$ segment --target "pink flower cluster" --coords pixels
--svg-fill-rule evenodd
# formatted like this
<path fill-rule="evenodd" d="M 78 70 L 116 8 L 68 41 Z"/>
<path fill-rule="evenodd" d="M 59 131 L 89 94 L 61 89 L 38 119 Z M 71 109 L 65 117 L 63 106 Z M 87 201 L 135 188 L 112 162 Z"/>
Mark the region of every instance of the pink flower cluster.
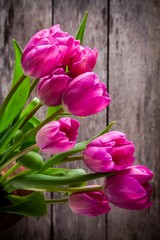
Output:
<path fill-rule="evenodd" d="M 76 116 L 88 116 L 101 111 L 107 107 L 111 100 L 107 92 L 106 87 L 100 80 L 98 76 L 94 73 L 92 71 L 95 66 L 98 55 L 98 52 L 96 48 L 92 50 L 88 46 L 84 47 L 80 45 L 80 41 L 69 35 L 68 33 L 61 30 L 59 25 L 55 25 L 48 29 L 41 30 L 32 37 L 24 49 L 22 57 L 22 66 L 25 74 L 33 77 L 34 78 L 40 78 L 37 90 L 38 96 L 43 104 L 50 106 L 57 106 L 62 104 L 64 110 Z"/>
<path fill-rule="evenodd" d="M 57 106 L 61 105 L 65 111 L 77 116 L 88 116 L 99 112 L 105 109 L 109 104 L 111 100 L 105 85 L 93 71 L 97 60 L 98 52 L 96 48 L 92 50 L 88 47 L 81 46 L 80 42 L 66 32 L 61 30 L 59 25 L 54 25 L 49 29 L 45 29 L 40 31 L 34 35 L 25 47 L 22 58 L 22 66 L 26 75 L 30 75 L 34 78 L 40 78 L 38 83 L 37 90 L 38 96 L 43 104 L 50 106 Z M 92 171 L 99 173 L 111 173 L 105 180 L 104 187 L 104 191 L 97 191 L 73 193 L 69 196 L 69 206 L 74 212 L 82 215 L 93 216 L 110 212 L 109 202 L 121 208 L 137 210 L 147 208 L 151 206 L 150 198 L 152 189 L 149 183 L 153 176 L 152 172 L 144 166 L 138 165 L 132 165 L 135 159 L 133 155 L 135 150 L 134 144 L 126 138 L 125 134 L 117 131 L 113 131 L 108 133 L 104 134 L 90 142 L 83 153 L 83 159 L 86 166 Z M 64 117 L 56 121 L 50 122 L 40 129 L 36 136 L 36 142 L 41 150 L 50 154 L 55 154 L 71 150 L 74 146 L 76 142 L 78 134 L 79 122 L 69 117 Z"/>
<path fill-rule="evenodd" d="M 61 30 L 59 25 L 55 25 L 48 29 L 41 30 L 32 37 L 24 49 L 21 64 L 26 75 L 29 75 L 35 78 L 40 78 L 37 87 L 37 94 L 42 103 L 48 106 L 58 106 L 62 104 L 64 110 L 76 116 L 88 116 L 101 111 L 107 107 L 111 100 L 107 91 L 105 84 L 101 82 L 98 76 L 94 73 L 92 71 L 96 63 L 98 52 L 96 48 L 93 50 L 88 47 L 84 47 L 80 45 L 80 41 L 76 39 L 68 33 Z M 53 121 L 42 128 L 38 133 L 36 137 L 36 141 L 40 149 L 47 153 L 54 154 L 72 149 L 75 145 L 78 133 L 77 132 L 79 126 L 77 121 L 69 118 L 64 118 L 57 121 Z"/>
<path fill-rule="evenodd" d="M 97 138 L 89 143 L 86 148 L 83 154 L 84 162 L 89 169 L 95 172 L 104 173 L 113 173 L 105 179 L 104 188 L 104 193 L 101 191 L 90 192 L 76 193 L 71 194 L 69 202 L 71 208 L 74 212 L 82 215 L 93 216 L 97 213 L 97 215 L 106 213 L 110 211 L 109 202 L 121 208 L 129 209 L 134 210 L 139 210 L 148 208 L 153 204 L 150 200 L 152 189 L 151 185 L 149 183 L 153 176 L 153 174 L 147 167 L 140 165 L 131 165 L 134 161 L 134 156 L 133 156 L 135 149 L 134 144 L 128 140 L 122 132 L 113 131 L 105 134 Z"/>

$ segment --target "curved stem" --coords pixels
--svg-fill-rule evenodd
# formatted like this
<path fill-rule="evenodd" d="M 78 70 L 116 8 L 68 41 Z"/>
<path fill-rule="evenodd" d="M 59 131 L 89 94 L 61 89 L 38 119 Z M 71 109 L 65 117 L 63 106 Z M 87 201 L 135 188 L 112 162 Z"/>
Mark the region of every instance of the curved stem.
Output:
<path fill-rule="evenodd" d="M 71 162 L 76 161 L 83 160 L 83 156 L 82 155 L 78 155 L 80 156 L 70 157 L 66 158 L 64 162 Z"/>
<path fill-rule="evenodd" d="M 46 199 L 45 202 L 49 204 L 60 203 L 64 203 L 68 202 L 68 199 Z"/>
<path fill-rule="evenodd" d="M 34 88 L 37 84 L 39 80 L 39 78 L 35 79 L 34 79 L 31 84 L 30 88 L 29 97 Z"/>
<path fill-rule="evenodd" d="M 90 139 L 89 140 L 91 141 L 100 136 L 108 132 L 109 132 L 110 128 L 117 122 L 115 121 L 111 121 L 113 122 L 109 123 L 108 127 L 107 125 L 106 128 L 104 130 Z"/>

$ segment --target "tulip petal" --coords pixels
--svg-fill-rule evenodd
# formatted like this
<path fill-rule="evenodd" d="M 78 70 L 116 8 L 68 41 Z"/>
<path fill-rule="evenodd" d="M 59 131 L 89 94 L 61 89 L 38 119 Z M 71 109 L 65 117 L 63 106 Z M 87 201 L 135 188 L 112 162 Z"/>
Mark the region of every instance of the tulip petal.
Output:
<path fill-rule="evenodd" d="M 73 212 L 77 214 L 88 216 L 96 216 L 102 214 L 108 213 L 110 211 L 110 207 L 109 207 L 107 198 L 105 197 L 103 192 L 87 192 L 85 193 L 74 193 L 70 195 L 69 200 L 69 205 Z"/>

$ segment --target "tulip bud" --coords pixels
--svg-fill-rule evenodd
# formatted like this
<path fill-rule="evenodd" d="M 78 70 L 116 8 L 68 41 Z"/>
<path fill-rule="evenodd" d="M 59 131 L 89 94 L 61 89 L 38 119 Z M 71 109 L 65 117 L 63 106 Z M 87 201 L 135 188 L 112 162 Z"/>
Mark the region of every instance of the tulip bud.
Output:
<path fill-rule="evenodd" d="M 13 143 L 15 144 L 21 142 L 24 137 L 23 138 L 23 134 L 21 130 L 17 130 L 17 131 L 13 137 Z"/>
<path fill-rule="evenodd" d="M 43 104 L 47 105 L 48 106 L 57 106 L 61 104 L 62 102 L 62 94 L 68 84 L 69 78 L 65 73 L 65 71 L 61 68 L 56 70 L 52 73 L 52 74 L 40 79 L 40 80 L 38 84 L 37 91 L 38 96 Z"/>
<path fill-rule="evenodd" d="M 77 121 L 73 119 L 66 117 L 64 117 L 57 121 L 54 121 L 47 124 L 39 130 L 36 136 L 36 142 L 39 148 L 43 151 L 50 154 L 55 154 L 71 150 L 74 146 L 75 145 L 78 134 L 78 130 L 80 123 Z"/>
<path fill-rule="evenodd" d="M 105 189 L 106 195 L 109 201 L 113 204 L 121 208 L 129 209 L 134 210 L 139 210 L 143 209 L 148 208 L 152 205 L 152 202 L 150 202 L 151 192 L 152 194 L 152 188 L 148 181 L 152 179 L 153 175 L 153 174 L 147 167 L 139 165 L 134 165 L 136 166 L 131 166 L 120 172 L 112 176 L 106 178 L 105 183 Z"/>
<path fill-rule="evenodd" d="M 68 200 L 69 206 L 74 213 L 86 216 L 96 216 L 101 214 L 105 214 L 109 212 L 110 210 L 109 203 L 107 199 L 102 191 L 96 191 L 92 192 L 74 193 L 69 196 L 69 202 Z"/>
<path fill-rule="evenodd" d="M 43 165 L 43 159 L 41 155 L 36 152 L 32 151 L 30 152 L 29 152 L 17 159 L 17 162 L 21 165 L 25 167 L 35 171 L 40 169 Z"/>
<path fill-rule="evenodd" d="M 69 72 L 70 72 L 72 77 L 76 77 L 81 74 L 92 71 L 95 66 L 98 55 L 98 52 L 96 48 L 93 49 L 93 50 L 88 47 L 84 47 L 80 46 L 79 47 L 75 52 L 76 52 L 74 56 L 73 56 L 70 64 L 69 65 Z"/>
<path fill-rule="evenodd" d="M 65 110 L 66 111 L 76 116 L 88 116 L 96 113 L 101 111 L 106 108 L 109 104 L 111 100 L 106 90 L 106 88 L 105 84 L 101 82 L 96 74 L 92 72 L 89 72 L 82 74 L 77 77 L 69 83 L 67 87 L 62 96 L 62 103 Z"/>
<path fill-rule="evenodd" d="M 83 154 L 84 158 L 84 162 L 89 169 L 95 172 L 106 172 L 119 171 L 124 169 L 129 166 L 133 163 L 135 158 L 134 158 L 133 154 L 135 150 L 134 144 L 128 140 L 127 139 L 124 133 L 116 131 L 112 131 L 105 134 L 104 134 L 90 142 L 87 146 Z"/>

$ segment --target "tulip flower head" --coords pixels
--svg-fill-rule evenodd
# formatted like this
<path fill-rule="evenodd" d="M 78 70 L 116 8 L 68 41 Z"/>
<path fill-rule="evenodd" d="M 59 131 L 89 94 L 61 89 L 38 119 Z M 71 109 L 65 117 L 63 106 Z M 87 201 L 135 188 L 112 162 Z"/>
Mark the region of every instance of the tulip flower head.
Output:
<path fill-rule="evenodd" d="M 148 181 L 152 180 L 153 174 L 147 167 L 139 165 L 134 165 L 136 166 L 131 166 L 124 170 L 112 176 L 106 178 L 105 183 L 105 189 L 106 195 L 109 201 L 113 204 L 121 208 L 129 209 L 134 210 L 139 210 L 143 209 L 148 208 L 152 205 L 152 202 L 150 202 L 151 192 L 152 194 L 152 188 Z"/>
<path fill-rule="evenodd" d="M 105 84 L 101 82 L 96 74 L 92 72 L 88 72 L 78 76 L 69 83 L 62 96 L 62 100 L 63 108 L 68 112 L 76 116 L 88 116 L 99 112 L 106 108 L 109 104 L 111 100 L 108 93 L 107 93 Z"/>
<path fill-rule="evenodd" d="M 97 191 L 93 192 L 90 192 L 74 193 L 69 196 L 69 202 L 68 200 L 69 206 L 74 213 L 86 216 L 96 216 L 101 214 L 105 214 L 109 212 L 110 210 L 109 203 L 106 197 L 102 191 Z"/>
<path fill-rule="evenodd" d="M 50 154 L 55 154 L 71 150 L 74 146 L 75 145 L 78 134 L 79 122 L 76 120 L 66 117 L 64 117 L 60 119 L 61 120 L 51 122 L 47 124 L 39 130 L 36 136 L 36 142 L 39 148 L 43 151 Z"/>
<path fill-rule="evenodd" d="M 105 134 L 104 134 L 90 142 L 87 146 L 85 150 L 83 155 L 84 157 L 84 162 L 89 169 L 95 172 L 106 172 L 119 171 L 124 169 L 129 166 L 133 163 L 135 158 L 134 158 L 133 154 L 135 150 L 134 144 L 126 138 L 125 134 L 121 132 L 116 131 L 112 131 Z"/>
<path fill-rule="evenodd" d="M 61 30 L 59 25 L 55 25 L 48 29 L 44 29 L 36 33 L 30 40 L 27 44 L 23 52 L 21 64 L 25 74 L 35 78 L 41 78 L 52 73 L 57 67 L 68 64 L 68 59 L 72 57 L 74 54 L 75 50 L 78 46 L 80 42 L 76 40 L 66 32 L 64 32 Z"/>
<path fill-rule="evenodd" d="M 62 94 L 66 87 L 69 81 L 69 76 L 66 75 L 63 69 L 64 68 L 57 68 L 52 74 L 40 79 L 39 84 L 38 82 L 37 92 L 38 96 L 42 103 L 48 106 L 57 106 L 61 104 L 62 102 Z"/>
<path fill-rule="evenodd" d="M 71 74 L 71 76 L 76 77 L 81 74 L 92 71 L 94 69 L 98 55 L 98 51 L 95 47 L 93 50 L 88 47 L 84 47 L 80 46 L 79 47 L 76 51 L 75 55 L 73 56 L 71 61 L 69 65 L 69 71 Z"/>

